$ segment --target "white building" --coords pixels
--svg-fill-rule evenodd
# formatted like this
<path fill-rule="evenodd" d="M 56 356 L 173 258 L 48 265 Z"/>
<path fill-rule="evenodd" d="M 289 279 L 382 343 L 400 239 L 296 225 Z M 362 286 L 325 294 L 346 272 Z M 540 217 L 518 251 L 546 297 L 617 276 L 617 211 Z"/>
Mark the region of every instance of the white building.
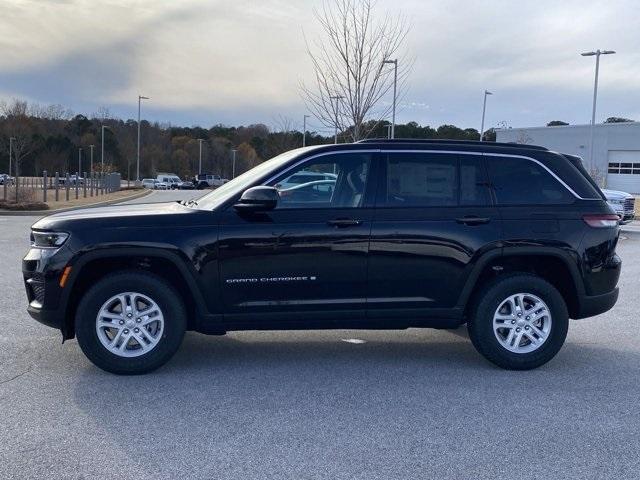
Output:
<path fill-rule="evenodd" d="M 640 193 L 640 122 L 619 123 L 597 124 L 594 128 L 594 144 L 593 165 L 589 164 L 590 125 L 576 125 L 545 127 L 501 129 L 497 130 L 497 142 L 513 142 L 544 146 L 554 151 L 576 155 L 582 157 L 585 167 L 600 184 L 608 189 L 625 191 L 636 194 Z"/>

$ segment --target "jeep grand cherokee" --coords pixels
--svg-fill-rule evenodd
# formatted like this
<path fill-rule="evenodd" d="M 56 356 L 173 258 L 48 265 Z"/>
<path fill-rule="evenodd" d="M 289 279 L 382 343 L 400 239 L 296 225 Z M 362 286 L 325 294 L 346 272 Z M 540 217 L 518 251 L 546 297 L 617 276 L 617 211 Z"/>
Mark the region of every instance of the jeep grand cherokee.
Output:
<path fill-rule="evenodd" d="M 265 162 L 196 201 L 102 207 L 55 214 L 37 221 L 31 229 L 31 248 L 22 263 L 31 316 L 42 323 L 60 329 L 64 340 L 75 337 L 86 356 L 101 369 L 120 374 L 144 373 L 163 365 L 177 350 L 187 329 L 217 335 L 234 330 L 300 329 L 403 329 L 411 327 L 456 328 L 466 323 L 472 343 L 482 355 L 495 364 L 508 369 L 530 369 L 548 362 L 560 349 L 566 337 L 569 321 L 605 312 L 616 303 L 621 262 L 615 251 L 618 235 L 618 219 L 577 158 L 526 145 L 449 141 L 383 140 L 351 144 L 307 147 L 291 151 Z M 330 184 L 304 195 L 280 195 L 278 188 L 294 176 L 312 172 L 325 174 Z"/>

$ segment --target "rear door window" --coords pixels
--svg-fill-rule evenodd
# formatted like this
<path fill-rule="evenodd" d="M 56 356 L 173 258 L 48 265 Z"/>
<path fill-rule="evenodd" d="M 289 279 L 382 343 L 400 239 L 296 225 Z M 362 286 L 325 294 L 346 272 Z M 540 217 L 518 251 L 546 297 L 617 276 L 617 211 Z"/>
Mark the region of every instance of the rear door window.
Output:
<path fill-rule="evenodd" d="M 496 200 L 499 205 L 557 205 L 574 203 L 575 198 L 567 188 L 543 167 L 535 162 L 522 158 L 502 157 L 486 155 L 487 164 L 491 183 L 495 192 Z"/>
<path fill-rule="evenodd" d="M 386 163 L 386 180 L 379 191 L 377 204 L 381 206 L 400 207 L 456 206 L 458 202 L 458 179 L 457 156 L 445 154 L 397 152 L 389 154 Z"/>

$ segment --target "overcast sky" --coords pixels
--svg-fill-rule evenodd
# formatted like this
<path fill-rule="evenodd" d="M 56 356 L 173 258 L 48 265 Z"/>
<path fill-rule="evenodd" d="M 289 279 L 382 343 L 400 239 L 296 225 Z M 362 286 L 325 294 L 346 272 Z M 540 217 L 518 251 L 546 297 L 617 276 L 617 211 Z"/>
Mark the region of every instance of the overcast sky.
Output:
<path fill-rule="evenodd" d="M 22 98 L 44 104 L 62 104 L 76 112 L 89 115 L 105 105 L 117 117 L 136 118 L 138 92 L 152 98 L 144 104 L 144 118 L 180 125 L 246 124 L 262 122 L 272 126 L 280 115 L 300 123 L 305 110 L 298 87 L 302 80 L 312 80 L 311 66 L 305 52 L 303 33 L 310 39 L 320 34 L 312 16 L 316 0 L 3 0 L 0 21 L 0 99 Z M 578 53 L 599 48 L 616 50 L 618 54 L 602 57 L 597 120 L 616 115 L 640 120 L 640 0 L 577 1 L 513 0 L 379 0 L 377 8 L 381 15 L 388 11 L 401 12 L 412 24 L 405 51 L 415 62 L 398 116 L 398 123 L 414 120 L 424 125 L 452 124 L 479 129 L 484 88 L 494 92 L 488 104 L 486 125 L 535 126 L 556 119 L 585 124 L 590 121 L 595 58 L 583 58 Z"/>

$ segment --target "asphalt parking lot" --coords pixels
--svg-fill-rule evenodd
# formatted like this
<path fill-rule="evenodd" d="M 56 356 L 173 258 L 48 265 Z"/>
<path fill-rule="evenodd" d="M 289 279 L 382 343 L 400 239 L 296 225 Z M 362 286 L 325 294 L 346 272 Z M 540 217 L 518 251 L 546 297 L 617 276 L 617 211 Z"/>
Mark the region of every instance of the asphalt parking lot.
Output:
<path fill-rule="evenodd" d="M 476 353 L 462 328 L 456 331 L 409 330 L 395 331 L 245 332 L 218 337 L 189 333 L 174 360 L 155 373 L 137 377 L 119 377 L 99 371 L 81 353 L 75 340 L 61 345 L 58 332 L 36 323 L 27 314 L 19 263 L 27 248 L 28 230 L 35 217 L 0 217 L 0 290 L 3 294 L 0 336 L 0 478 L 136 479 L 140 478 L 265 479 L 402 479 L 433 478 L 526 479 L 571 478 L 587 479 L 640 477 L 640 348 L 636 294 L 640 289 L 640 234 L 624 234 L 618 250 L 624 262 L 620 299 L 614 310 L 593 319 L 571 322 L 567 343 L 555 360 L 533 372 L 507 372 L 491 366 Z M 155 192 L 141 201 L 191 198 L 203 192 Z"/>
<path fill-rule="evenodd" d="M 153 190 L 150 194 L 125 203 L 155 203 L 178 200 L 188 200 L 195 199 L 210 192 L 210 190 Z"/>

